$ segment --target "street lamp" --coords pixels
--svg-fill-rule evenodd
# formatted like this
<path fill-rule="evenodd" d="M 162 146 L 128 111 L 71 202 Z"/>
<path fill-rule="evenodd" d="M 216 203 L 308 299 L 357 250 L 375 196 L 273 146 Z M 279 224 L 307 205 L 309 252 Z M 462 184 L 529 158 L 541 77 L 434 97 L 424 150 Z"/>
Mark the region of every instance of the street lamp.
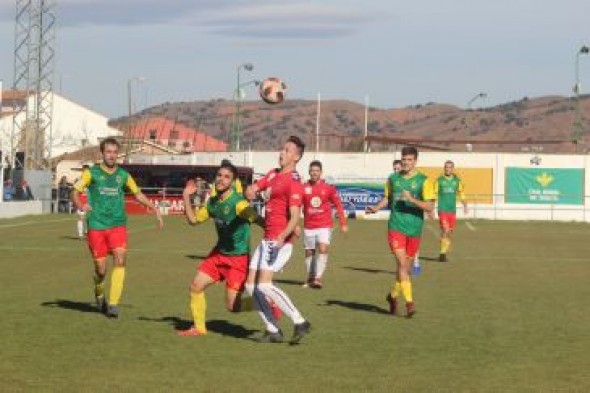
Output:
<path fill-rule="evenodd" d="M 578 144 L 578 139 L 580 135 L 584 128 L 582 122 L 581 112 L 580 93 L 581 88 L 580 84 L 579 73 L 579 68 L 580 56 L 584 54 L 588 54 L 590 52 L 590 48 L 586 45 L 582 45 L 582 47 L 578 50 L 576 54 L 575 65 L 575 84 L 573 88 L 576 98 L 576 109 L 574 122 L 573 126 L 574 132 L 573 140 L 574 144 Z"/>
<path fill-rule="evenodd" d="M 146 78 L 142 77 L 134 77 L 127 80 L 127 89 L 128 109 L 128 113 L 129 117 L 131 117 L 135 111 L 136 107 L 135 106 L 135 100 L 133 100 L 132 90 L 132 86 L 134 82 L 138 85 L 146 81 Z"/>
<path fill-rule="evenodd" d="M 133 98 L 132 89 L 133 84 L 135 83 L 138 85 L 146 81 L 146 78 L 142 77 L 135 77 L 127 79 L 127 90 L 128 112 L 127 126 L 126 145 L 126 150 L 124 159 L 127 163 L 130 149 L 131 142 L 130 144 L 132 129 L 132 117 L 134 113 L 136 108 L 135 101 Z"/>
<path fill-rule="evenodd" d="M 473 114 L 472 111 L 472 104 L 479 99 L 483 99 L 488 97 L 487 93 L 481 92 L 480 92 L 468 101 L 467 105 L 468 115 L 466 118 L 467 119 L 467 128 L 469 133 L 471 134 L 471 126 L 473 122 L 472 119 Z"/>
<path fill-rule="evenodd" d="M 258 85 L 260 82 L 256 80 L 251 80 L 241 84 L 240 77 L 240 73 L 242 69 L 251 73 L 255 66 L 251 63 L 245 63 L 238 66 L 236 71 L 237 77 L 236 89 L 233 96 L 235 109 L 234 110 L 234 119 L 232 127 L 231 138 L 231 151 L 240 151 L 240 120 L 241 114 L 240 110 L 242 97 L 241 88 L 251 84 Z"/>

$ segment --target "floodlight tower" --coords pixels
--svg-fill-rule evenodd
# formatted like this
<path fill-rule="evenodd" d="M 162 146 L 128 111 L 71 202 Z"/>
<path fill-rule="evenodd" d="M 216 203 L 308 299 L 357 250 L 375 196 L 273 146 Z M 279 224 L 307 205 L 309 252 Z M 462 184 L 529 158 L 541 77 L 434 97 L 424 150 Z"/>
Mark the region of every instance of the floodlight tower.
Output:
<path fill-rule="evenodd" d="M 575 62 L 575 84 L 573 90 L 575 94 L 576 98 L 575 116 L 573 126 L 574 135 L 573 140 L 574 144 L 578 144 L 581 134 L 584 133 L 584 127 L 582 118 L 580 97 L 581 89 L 579 72 L 580 64 L 580 55 L 588 55 L 590 52 L 590 48 L 586 45 L 582 45 L 576 53 Z"/>
<path fill-rule="evenodd" d="M 13 89 L 27 93 L 24 105 L 14 108 L 13 125 L 11 140 L 11 159 L 13 164 L 22 165 L 26 169 L 47 169 L 50 165 L 52 137 L 53 97 L 53 85 L 55 54 L 56 6 L 55 0 L 16 0 L 15 48 L 14 53 L 14 78 Z M 17 150 L 24 152 L 24 162 L 15 162 Z"/>

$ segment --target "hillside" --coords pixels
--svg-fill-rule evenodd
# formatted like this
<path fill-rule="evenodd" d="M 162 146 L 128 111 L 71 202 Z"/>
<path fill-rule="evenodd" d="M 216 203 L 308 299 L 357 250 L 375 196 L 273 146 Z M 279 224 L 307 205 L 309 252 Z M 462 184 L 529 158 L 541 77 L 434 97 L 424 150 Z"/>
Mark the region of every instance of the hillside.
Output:
<path fill-rule="evenodd" d="M 581 98 L 582 127 L 587 131 L 581 133 L 580 142 L 576 145 L 572 143 L 576 104 L 575 98 L 554 96 L 521 100 L 483 109 L 466 110 L 450 105 L 430 103 L 402 108 L 388 109 L 369 108 L 368 121 L 368 134 L 372 139 L 370 143 L 372 151 L 390 150 L 408 142 L 433 150 L 463 150 L 471 148 L 475 151 L 503 151 L 586 152 L 590 145 L 590 95 Z M 241 142 L 242 149 L 264 150 L 275 149 L 286 136 L 293 134 L 301 136 L 310 146 L 315 146 L 316 120 L 316 101 L 290 100 L 274 107 L 259 101 L 246 101 L 242 103 L 241 129 L 242 133 Z M 225 100 L 167 103 L 147 109 L 137 114 L 131 121 L 141 121 L 147 117 L 164 116 L 223 140 L 229 140 L 234 114 L 234 102 Z M 319 149 L 326 151 L 358 151 L 362 149 L 363 141 L 365 108 L 362 104 L 346 101 L 321 101 Z M 113 125 L 123 127 L 129 119 L 121 118 L 110 121 Z"/>

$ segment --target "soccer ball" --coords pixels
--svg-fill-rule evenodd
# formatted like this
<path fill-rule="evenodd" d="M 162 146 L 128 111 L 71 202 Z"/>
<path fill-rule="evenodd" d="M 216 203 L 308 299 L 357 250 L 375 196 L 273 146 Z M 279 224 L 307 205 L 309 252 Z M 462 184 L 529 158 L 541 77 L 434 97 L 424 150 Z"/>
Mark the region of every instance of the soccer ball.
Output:
<path fill-rule="evenodd" d="M 262 100 L 269 104 L 278 104 L 284 101 L 287 85 L 278 78 L 274 77 L 267 78 L 260 84 L 259 93 Z"/>

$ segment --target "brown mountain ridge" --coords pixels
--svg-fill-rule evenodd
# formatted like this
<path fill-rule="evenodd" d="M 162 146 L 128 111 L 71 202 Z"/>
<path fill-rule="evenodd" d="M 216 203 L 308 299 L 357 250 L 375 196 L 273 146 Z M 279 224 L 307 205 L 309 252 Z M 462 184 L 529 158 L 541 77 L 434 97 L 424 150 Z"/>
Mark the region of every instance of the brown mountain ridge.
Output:
<path fill-rule="evenodd" d="M 590 146 L 590 95 L 579 97 L 580 121 L 578 127 L 574 127 L 578 100 L 574 97 L 550 96 L 523 99 L 491 107 L 467 110 L 452 105 L 432 103 L 391 109 L 381 109 L 369 107 L 367 125 L 370 151 L 391 151 L 406 143 L 417 145 L 427 150 L 460 150 L 512 152 L 531 151 L 550 153 L 580 152 L 587 153 Z M 242 101 L 240 114 L 241 146 L 242 150 L 274 150 L 290 134 L 301 136 L 311 147 L 316 145 L 317 102 L 309 100 L 288 100 L 278 105 L 269 105 L 259 101 Z M 166 103 L 143 110 L 131 118 L 131 122 L 139 122 L 151 117 L 163 116 L 220 139 L 229 141 L 235 113 L 235 105 L 233 101 L 217 99 L 208 101 Z M 320 151 L 362 151 L 364 143 L 365 106 L 361 104 L 342 100 L 327 100 L 321 102 L 319 133 Z M 112 119 L 111 124 L 126 129 L 129 118 Z"/>

